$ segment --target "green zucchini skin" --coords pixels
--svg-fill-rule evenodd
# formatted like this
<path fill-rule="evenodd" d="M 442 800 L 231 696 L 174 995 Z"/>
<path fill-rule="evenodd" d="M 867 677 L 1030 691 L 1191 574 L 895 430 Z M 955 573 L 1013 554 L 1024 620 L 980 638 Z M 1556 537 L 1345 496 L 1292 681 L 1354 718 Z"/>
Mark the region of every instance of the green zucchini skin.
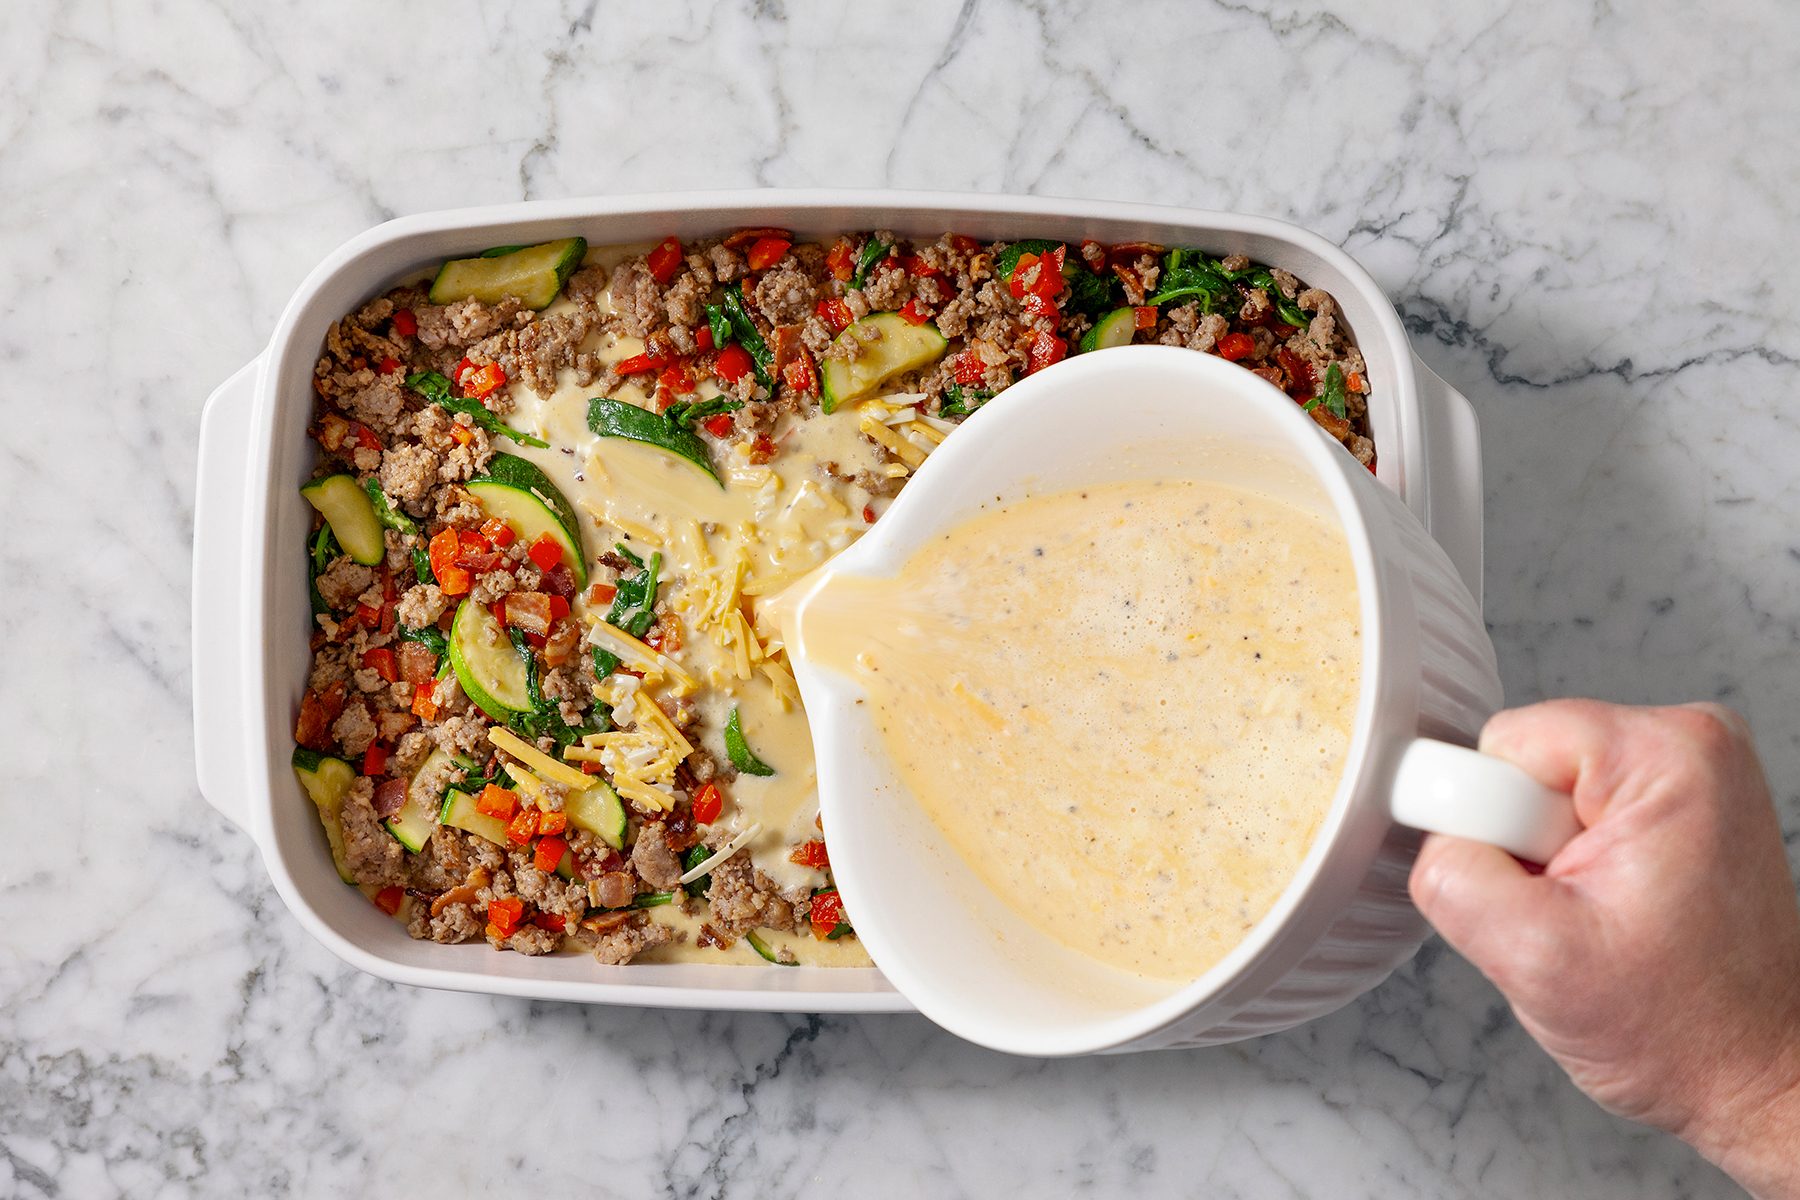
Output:
<path fill-rule="evenodd" d="M 487 607 L 465 598 L 456 611 L 448 641 L 448 662 L 465 694 L 485 715 L 504 724 L 532 710 L 526 667 L 503 628 Z"/>
<path fill-rule="evenodd" d="M 337 473 L 313 481 L 300 488 L 301 493 L 326 521 L 340 547 L 356 562 L 365 566 L 377 566 L 384 560 L 386 551 L 382 524 L 369 494 L 348 473 Z"/>
<path fill-rule="evenodd" d="M 510 523 L 527 545 L 540 534 L 548 532 L 562 544 L 578 589 L 587 586 L 588 570 L 579 520 L 568 499 L 533 462 L 514 454 L 496 453 L 490 461 L 487 473 L 465 485 L 488 513 Z"/>
<path fill-rule="evenodd" d="M 441 305 L 468 299 L 494 305 L 510 294 L 534 310 L 544 309 L 558 297 L 571 274 L 579 267 L 587 251 L 586 239 L 575 237 L 524 247 L 497 247 L 474 257 L 446 261 L 440 268 L 429 290 L 430 303 Z"/>
<path fill-rule="evenodd" d="M 1130 344 L 1136 332 L 1136 312 L 1131 306 L 1113 310 L 1102 317 L 1084 334 L 1079 343 L 1078 352 L 1083 353 Z"/>
<path fill-rule="evenodd" d="M 858 342 L 860 351 L 853 357 L 826 357 L 820 374 L 822 410 L 829 414 L 842 405 L 874 394 L 883 383 L 908 371 L 917 370 L 937 361 L 947 351 L 948 341 L 933 323 L 913 324 L 894 312 L 872 314 L 852 323 L 836 338 L 837 343 Z"/>

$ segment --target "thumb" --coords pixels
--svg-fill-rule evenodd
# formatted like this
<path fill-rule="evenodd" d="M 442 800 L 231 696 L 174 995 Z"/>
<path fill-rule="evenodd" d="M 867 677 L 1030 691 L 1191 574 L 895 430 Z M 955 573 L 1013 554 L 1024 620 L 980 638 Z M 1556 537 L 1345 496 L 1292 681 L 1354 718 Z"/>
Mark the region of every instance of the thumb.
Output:
<path fill-rule="evenodd" d="M 1409 890 L 1416 906 L 1443 938 L 1492 979 L 1514 976 L 1521 945 L 1557 940 L 1567 929 L 1572 900 L 1556 880 L 1531 873 L 1507 852 L 1482 842 L 1434 834 L 1426 836 L 1410 876 Z"/>

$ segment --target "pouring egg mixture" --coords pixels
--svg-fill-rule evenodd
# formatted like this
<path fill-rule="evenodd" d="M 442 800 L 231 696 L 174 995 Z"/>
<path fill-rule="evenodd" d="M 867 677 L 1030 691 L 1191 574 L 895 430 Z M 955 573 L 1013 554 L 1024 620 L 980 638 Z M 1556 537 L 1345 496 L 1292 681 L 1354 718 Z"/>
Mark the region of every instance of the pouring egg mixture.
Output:
<path fill-rule="evenodd" d="M 1239 361 L 1276 382 L 1372 470 L 1362 359 L 1335 320 L 1332 298 L 1277 269 L 1185 249 L 854 234 L 812 243 L 763 228 L 692 243 L 591 249 L 578 237 L 447 261 L 430 280 L 395 288 L 332 325 L 315 371 L 317 470 L 302 492 L 316 512 L 305 550 L 313 619 L 311 673 L 296 716 L 294 771 L 318 811 L 337 873 L 419 938 L 538 954 L 578 948 L 609 964 L 664 960 L 868 965 L 835 887 L 818 817 L 811 742 L 779 632 L 759 617 L 765 599 L 853 543 L 957 423 L 1007 384 L 1066 356 L 1138 340 L 1184 345 Z"/>

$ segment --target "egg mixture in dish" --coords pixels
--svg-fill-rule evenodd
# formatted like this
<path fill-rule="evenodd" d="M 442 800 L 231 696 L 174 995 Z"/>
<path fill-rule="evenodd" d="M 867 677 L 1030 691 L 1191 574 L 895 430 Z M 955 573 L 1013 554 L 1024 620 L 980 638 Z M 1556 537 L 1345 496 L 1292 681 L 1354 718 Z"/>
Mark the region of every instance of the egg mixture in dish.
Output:
<path fill-rule="evenodd" d="M 953 233 L 927 243 L 878 232 L 799 242 L 784 230 L 757 229 L 687 244 L 591 249 L 578 237 L 447 261 L 429 282 L 395 288 L 332 326 L 316 369 L 318 470 L 302 491 L 318 513 L 306 548 L 315 620 L 312 672 L 297 715 L 294 769 L 319 810 L 337 872 L 418 937 L 538 954 L 577 947 L 610 964 L 642 959 L 867 965 L 835 887 L 818 821 L 810 738 L 778 632 L 759 620 L 759 604 L 856 540 L 955 424 L 1004 387 L 1069 355 L 1141 341 L 1186 346 L 1239 362 L 1285 390 L 1371 470 L 1363 359 L 1338 323 L 1333 298 L 1279 269 L 1184 248 L 1038 241 L 983 243 Z"/>

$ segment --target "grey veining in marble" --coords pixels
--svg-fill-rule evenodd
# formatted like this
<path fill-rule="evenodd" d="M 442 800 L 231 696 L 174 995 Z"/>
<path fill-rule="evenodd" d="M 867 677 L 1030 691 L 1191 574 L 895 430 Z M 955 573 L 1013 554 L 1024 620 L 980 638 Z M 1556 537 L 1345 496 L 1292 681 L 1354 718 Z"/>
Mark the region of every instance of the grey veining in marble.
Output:
<path fill-rule="evenodd" d="M 1735 0 L 1707 5 L 1291 3 L 614 4 L 50 2 L 0 8 L 0 365 L 0 588 L 9 638 L 0 710 L 0 1195 L 30 1197 L 522 1193 L 635 1196 L 1714 1197 L 1732 1185 L 1675 1142 L 1607 1117 L 1568 1084 L 1471 968 L 1436 943 L 1360 1003 L 1294 1033 L 1217 1051 L 1058 1063 L 1014 1061 L 958 1044 L 917 1018 L 820 1019 L 588 1009 L 401 990 L 356 973 L 308 939 L 275 898 L 253 846 L 203 804 L 193 781 L 187 655 L 195 432 L 204 395 L 259 349 L 301 276 L 344 238 L 397 213 L 522 198 L 718 185 L 889 185 L 1139 199 L 1283 215 L 1345 244 L 1395 297 L 1423 358 L 1478 405 L 1487 442 L 1490 618 L 1513 701 L 1573 691 L 1637 701 L 1719 696 L 1748 712 L 1760 734 L 1793 841 L 1800 825 L 1800 433 L 1794 420 L 1800 308 L 1789 251 L 1800 223 L 1800 9 Z"/>

